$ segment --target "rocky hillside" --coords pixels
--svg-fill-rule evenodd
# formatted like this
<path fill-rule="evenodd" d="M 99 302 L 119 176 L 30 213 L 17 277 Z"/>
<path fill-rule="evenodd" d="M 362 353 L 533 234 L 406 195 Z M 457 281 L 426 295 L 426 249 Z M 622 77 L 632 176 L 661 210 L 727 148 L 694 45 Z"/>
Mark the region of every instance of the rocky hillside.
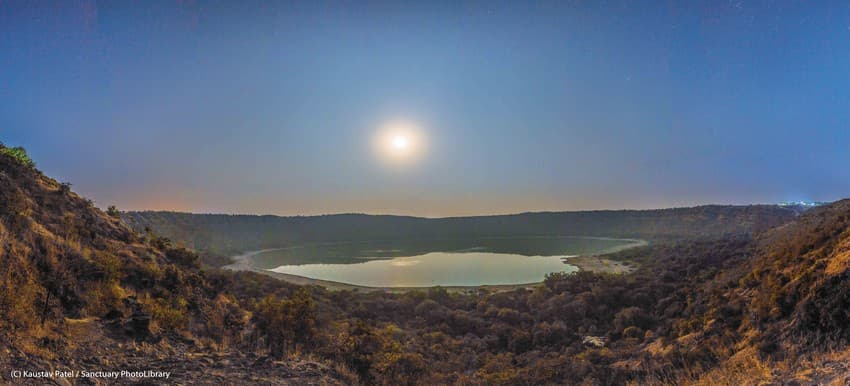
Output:
<path fill-rule="evenodd" d="M 807 212 L 788 224 L 766 231 L 748 244 L 745 257 L 719 271 L 703 284 L 689 290 L 688 300 L 690 304 L 681 314 L 685 316 L 666 339 L 656 340 L 645 346 L 647 351 L 655 354 L 673 351 L 684 351 L 693 356 L 690 365 L 699 369 L 688 375 L 694 383 L 754 384 L 775 382 L 785 384 L 848 384 L 850 380 L 850 295 L 850 200 L 843 200 Z"/>
<path fill-rule="evenodd" d="M 61 370 L 159 371 L 171 373 L 168 383 L 236 384 L 252 379 L 271 384 L 347 384 L 354 381 L 323 362 L 293 355 L 284 358 L 267 350 L 268 331 L 256 325 L 263 320 L 255 315 L 249 299 L 236 297 L 226 291 L 228 276 L 214 276 L 199 269 L 198 256 L 186 250 L 171 247 L 166 240 L 140 235 L 73 192 L 68 184 L 61 184 L 39 172 L 21 149 L 13 151 L 0 145 L 0 370 L 0 383 L 44 384 L 43 378 L 10 379 L 14 370 L 48 371 Z M 59 384 L 114 384 L 114 379 L 83 378 L 52 378 Z M 269 282 L 268 293 L 293 294 L 294 288 Z M 162 379 L 146 379 L 157 383 L 166 381 Z M 251 343 L 242 336 L 251 336 Z"/>

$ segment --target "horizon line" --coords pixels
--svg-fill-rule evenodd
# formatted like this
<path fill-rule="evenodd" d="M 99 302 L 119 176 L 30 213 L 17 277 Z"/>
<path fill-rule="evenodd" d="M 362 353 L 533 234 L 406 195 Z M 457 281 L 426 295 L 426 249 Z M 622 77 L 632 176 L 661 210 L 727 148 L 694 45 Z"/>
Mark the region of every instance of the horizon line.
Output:
<path fill-rule="evenodd" d="M 534 214 L 584 213 L 599 212 L 641 212 L 671 210 L 693 209 L 707 207 L 782 207 L 787 208 L 800 206 L 807 207 L 813 207 L 833 203 L 841 199 L 833 201 L 801 201 L 770 203 L 726 204 L 713 203 L 655 208 L 635 209 L 636 208 L 564 210 L 535 210 L 519 212 L 486 214 L 459 215 L 449 216 L 430 216 L 378 213 L 354 212 L 342 212 L 318 214 L 278 214 L 268 213 L 262 214 L 254 213 L 197 212 L 178 210 L 162 210 L 152 209 L 130 210 L 120 210 L 121 213 L 167 213 L 197 215 L 222 216 L 265 217 L 292 218 L 345 216 L 400 217 L 426 219 L 448 219 L 482 217 L 516 216 Z M 806 205 L 802 203 L 807 203 L 815 205 Z"/>

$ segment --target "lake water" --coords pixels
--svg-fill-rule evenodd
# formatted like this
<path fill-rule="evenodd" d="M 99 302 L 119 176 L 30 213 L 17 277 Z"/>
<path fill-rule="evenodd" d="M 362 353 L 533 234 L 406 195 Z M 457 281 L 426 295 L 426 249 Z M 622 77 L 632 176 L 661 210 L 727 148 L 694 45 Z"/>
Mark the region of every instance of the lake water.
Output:
<path fill-rule="evenodd" d="M 542 281 L 547 273 L 576 271 L 577 267 L 564 263 L 563 259 L 568 256 L 594 254 L 607 252 L 635 244 L 635 240 L 577 237 L 503 237 L 459 240 L 426 240 L 382 241 L 351 243 L 335 243 L 299 246 L 268 251 L 252 256 L 251 261 L 254 266 L 271 271 L 330 281 L 373 287 L 465 286 L 533 283 Z"/>
<path fill-rule="evenodd" d="M 287 265 L 272 269 L 272 271 L 319 279 L 373 287 L 467 286 L 487 284 L 518 284 L 540 282 L 547 273 L 562 271 L 575 272 L 575 266 L 564 264 L 559 256 L 538 256 L 530 257 L 518 255 L 481 252 L 452 253 L 447 252 L 431 252 L 423 255 L 366 261 L 358 264 L 321 264 Z"/>

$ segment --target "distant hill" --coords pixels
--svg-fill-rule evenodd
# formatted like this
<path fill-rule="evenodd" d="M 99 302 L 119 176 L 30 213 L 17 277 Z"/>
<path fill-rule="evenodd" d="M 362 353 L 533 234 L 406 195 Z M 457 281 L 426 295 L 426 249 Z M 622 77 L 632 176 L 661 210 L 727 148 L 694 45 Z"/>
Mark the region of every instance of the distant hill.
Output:
<path fill-rule="evenodd" d="M 690 208 L 647 210 L 615 210 L 564 212 L 546 212 L 488 216 L 443 218 L 423 218 L 400 216 L 349 214 L 298 217 L 204 214 L 169 212 L 122 212 L 122 219 L 137 231 L 143 232 L 146 228 L 197 250 L 226 255 L 253 250 L 316 242 L 445 238 L 462 238 L 504 236 L 589 236 L 635 238 L 654 240 L 665 240 L 695 237 L 712 238 L 755 233 L 786 223 L 796 217 L 800 209 L 770 205 L 731 206 L 710 205 Z"/>

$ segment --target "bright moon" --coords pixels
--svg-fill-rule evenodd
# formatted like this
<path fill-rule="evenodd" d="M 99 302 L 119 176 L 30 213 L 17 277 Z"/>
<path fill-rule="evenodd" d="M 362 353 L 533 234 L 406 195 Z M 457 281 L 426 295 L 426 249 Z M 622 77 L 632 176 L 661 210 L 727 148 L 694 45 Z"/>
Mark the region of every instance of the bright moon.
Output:
<path fill-rule="evenodd" d="M 393 138 L 392 142 L 392 146 L 397 150 L 402 151 L 408 148 L 409 143 L 408 138 L 402 135 L 398 135 Z"/>
<path fill-rule="evenodd" d="M 408 165 L 416 162 L 423 156 L 426 148 L 426 144 L 425 137 L 422 130 L 414 123 L 407 121 L 393 121 L 382 126 L 376 134 L 374 141 L 374 146 L 376 154 L 380 158 L 389 166 L 395 166 Z"/>

